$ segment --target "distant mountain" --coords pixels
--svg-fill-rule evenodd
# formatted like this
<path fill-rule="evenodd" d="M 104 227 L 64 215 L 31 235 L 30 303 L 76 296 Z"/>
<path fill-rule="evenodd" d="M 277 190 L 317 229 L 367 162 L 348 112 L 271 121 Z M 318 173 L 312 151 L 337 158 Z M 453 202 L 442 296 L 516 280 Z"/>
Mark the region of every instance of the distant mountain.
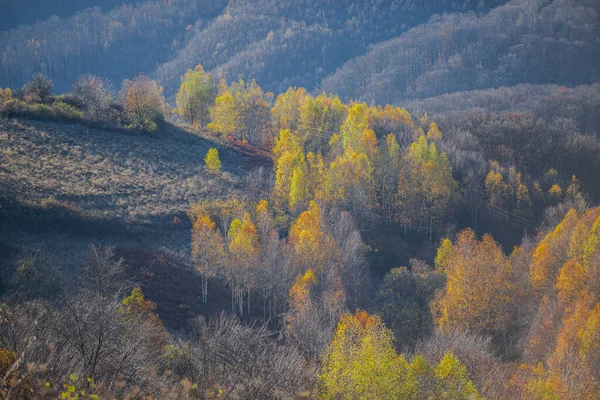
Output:
<path fill-rule="evenodd" d="M 486 15 L 478 16 L 472 13 L 447 15 L 433 18 L 427 23 L 412 29 L 399 37 L 377 45 L 363 56 L 352 59 L 334 74 L 324 79 L 321 85 L 322 90 L 339 94 L 343 98 L 379 103 L 394 103 L 459 91 L 487 88 L 524 83 L 546 83 L 569 85 L 593 83 L 600 81 L 600 3 L 596 0 L 514 0 L 507 4 L 496 8 Z"/>
<path fill-rule="evenodd" d="M 437 0 L 424 1 L 406 0 L 379 1 L 375 0 L 360 1 L 352 0 L 310 0 L 301 2 L 289 1 L 260 0 L 256 1 L 232 1 L 221 16 L 195 32 L 187 44 L 173 59 L 159 67 L 156 74 L 168 92 L 179 84 L 179 77 L 188 69 L 200 63 L 207 69 L 221 73 L 228 81 L 239 78 L 254 79 L 265 89 L 276 92 L 283 92 L 290 86 L 301 86 L 311 90 L 316 87 L 321 79 L 334 71 L 346 61 L 365 53 L 372 44 L 395 37 L 411 27 L 424 22 L 433 15 L 440 13 L 464 11 L 482 12 L 507 1 L 501 0 L 482 1 L 476 0 L 455 1 Z"/>
<path fill-rule="evenodd" d="M 69 17 L 66 10 L 80 7 L 57 6 L 55 14 L 49 4 L 40 15 L 57 14 L 65 17 L 53 17 L 0 33 L 0 86 L 18 87 L 28 80 L 33 73 L 42 71 L 51 77 L 59 91 L 67 90 L 76 76 L 86 73 L 94 73 L 111 79 L 116 83 L 142 71 L 154 74 L 164 86 L 167 95 L 172 95 L 178 87 L 181 74 L 198 64 L 229 79 L 256 79 L 265 89 L 279 92 L 291 85 L 301 85 L 313 90 L 322 78 L 332 73 L 345 62 L 366 52 L 371 45 L 392 38 L 440 13 L 473 11 L 483 13 L 507 0 L 433 0 L 425 2 L 414 0 L 369 1 L 346 0 L 314 0 L 304 1 L 244 0 L 236 1 L 216 0 L 145 0 L 107 10 L 115 1 L 101 4 L 103 8 L 85 9 Z"/>

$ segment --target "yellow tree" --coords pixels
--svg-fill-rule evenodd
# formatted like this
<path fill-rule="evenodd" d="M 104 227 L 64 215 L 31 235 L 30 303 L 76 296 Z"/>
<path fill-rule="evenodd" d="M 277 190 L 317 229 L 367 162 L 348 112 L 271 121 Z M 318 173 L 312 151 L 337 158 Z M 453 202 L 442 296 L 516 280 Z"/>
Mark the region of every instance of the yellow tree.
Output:
<path fill-rule="evenodd" d="M 210 123 L 206 126 L 210 129 L 218 133 L 226 135 L 234 135 L 238 129 L 237 122 L 240 117 L 239 112 L 234 97 L 226 88 L 221 86 L 220 92 L 219 93 L 215 100 L 215 104 L 210 109 Z"/>
<path fill-rule="evenodd" d="M 600 387 L 597 382 L 600 377 L 600 371 L 591 369 L 592 365 L 588 364 L 590 360 L 589 356 L 593 357 L 599 353 L 589 346 L 589 340 L 596 336 L 596 317 L 595 307 L 597 303 L 594 295 L 584 290 L 580 294 L 574 304 L 565 310 L 563 323 L 556 337 L 556 345 L 547 362 L 552 377 L 562 398 L 583 399 L 598 397 Z M 587 321 L 591 323 L 586 326 Z"/>
<path fill-rule="evenodd" d="M 206 157 L 204 159 L 205 164 L 208 171 L 215 173 L 219 172 L 221 168 L 221 162 L 219 156 L 218 150 L 215 148 L 210 148 L 207 153 Z"/>
<path fill-rule="evenodd" d="M 530 278 L 533 288 L 540 291 L 549 290 L 553 289 L 557 275 L 561 267 L 565 263 L 569 256 L 569 249 L 572 233 L 579 219 L 577 212 L 572 208 L 554 230 L 545 235 L 534 251 L 530 267 Z"/>
<path fill-rule="evenodd" d="M 222 134 L 234 136 L 253 145 L 269 145 L 271 140 L 271 121 L 270 108 L 271 94 L 265 94 L 257 83 L 253 81 L 248 85 L 242 79 L 227 86 L 223 80 L 219 85 L 219 93 L 215 101 L 215 105 L 210 110 L 211 123 L 206 126 L 212 130 Z"/>
<path fill-rule="evenodd" d="M 193 70 L 188 70 L 182 79 L 182 83 L 176 97 L 176 113 L 184 117 L 191 126 L 198 123 L 203 126 L 209 121 L 209 109 L 215 101 L 215 96 L 211 74 L 204 71 L 200 64 Z"/>
<path fill-rule="evenodd" d="M 275 183 L 273 191 L 273 195 L 278 205 L 283 208 L 288 205 L 292 208 L 304 201 L 308 198 L 306 177 L 307 171 L 307 167 L 302 148 L 290 130 L 282 130 L 273 148 L 275 175 Z M 293 176 L 296 170 L 296 178 L 293 197 L 293 205 L 289 204 L 292 197 L 290 192 Z"/>
<path fill-rule="evenodd" d="M 446 238 L 441 243 L 439 248 L 438 248 L 435 260 L 435 265 L 436 269 L 440 270 L 445 272 L 447 268 L 448 263 L 453 255 L 454 249 L 453 245 L 450 239 Z"/>
<path fill-rule="evenodd" d="M 452 168 L 446 154 L 438 152 L 435 142 L 430 144 L 425 136 L 420 136 L 410 147 L 404 157 L 401 172 L 399 178 L 397 202 L 400 222 L 404 227 L 406 234 L 409 227 L 415 227 L 419 230 L 426 230 L 429 234 L 430 242 L 433 242 L 434 226 L 439 225 L 448 210 L 457 187 L 456 183 L 452 176 Z"/>
<path fill-rule="evenodd" d="M 274 107 L 272 108 L 271 113 L 275 126 L 278 131 L 286 129 L 296 132 L 299 128 L 301 117 L 301 111 L 304 106 L 304 103 L 311 97 L 307 94 L 306 89 L 302 88 L 295 89 L 291 87 L 286 92 L 277 96 Z"/>
<path fill-rule="evenodd" d="M 250 313 L 250 291 L 254 283 L 254 270 L 257 266 L 260 253 L 260 247 L 257 232 L 251 220 L 250 215 L 246 213 L 241 221 L 238 219 L 232 220 L 228 233 L 229 244 L 228 246 L 230 258 L 228 277 L 232 288 L 232 312 L 235 312 L 236 305 L 240 315 L 244 314 L 244 289 L 246 290 L 248 303 L 247 304 L 248 313 Z"/>
<path fill-rule="evenodd" d="M 374 199 L 374 192 L 373 167 L 368 157 L 365 153 L 359 153 L 348 151 L 331 163 L 316 196 L 330 204 L 344 207 L 354 216 L 359 219 L 372 211 L 372 206 Z"/>
<path fill-rule="evenodd" d="M 321 152 L 326 148 L 330 138 L 334 133 L 339 132 L 341 126 L 347 114 L 347 108 L 338 97 L 328 96 L 324 93 L 314 98 L 310 97 L 306 97 L 303 102 L 300 109 L 300 120 L 298 130 L 305 148 L 316 153 Z"/>
<path fill-rule="evenodd" d="M 398 135 L 410 132 L 414 130 L 414 121 L 408 112 L 404 109 L 392 106 L 388 104 L 384 107 L 380 106 L 374 107 L 369 107 L 369 123 L 378 136 L 382 136 L 391 133 Z"/>
<path fill-rule="evenodd" d="M 341 137 L 344 149 L 347 152 L 351 151 L 358 152 L 362 150 L 362 140 L 363 132 L 369 129 L 368 109 L 366 103 L 358 104 L 359 103 L 352 105 L 348 111 L 347 117 L 340 129 Z"/>
<path fill-rule="evenodd" d="M 447 353 L 435 368 L 434 372 L 437 379 L 436 398 L 444 398 L 456 400 L 472 400 L 483 399 L 470 379 L 465 366 L 451 353 Z"/>
<path fill-rule="evenodd" d="M 200 273 L 202 281 L 202 302 L 206 304 L 208 296 L 208 279 L 220 273 L 225 260 L 224 241 L 215 224 L 208 215 L 200 214 L 194 223 L 192 229 L 192 261 L 197 271 Z"/>
<path fill-rule="evenodd" d="M 323 262 L 323 252 L 321 247 L 326 240 L 324 234 L 321 229 L 321 219 L 319 206 L 314 201 L 310 201 L 308 209 L 300 215 L 290 229 L 288 243 L 290 243 L 298 260 L 301 260 L 302 264 L 313 270 L 319 272 L 324 267 Z"/>
<path fill-rule="evenodd" d="M 364 311 L 357 310 L 355 315 L 347 314 L 342 315 L 332 342 L 323 358 L 322 367 L 318 379 L 317 399 L 419 399 L 419 389 L 417 381 L 412 370 L 403 356 L 396 353 L 393 346 L 391 333 L 385 326 L 378 316 L 373 316 Z"/>
<path fill-rule="evenodd" d="M 290 210 L 294 211 L 306 205 L 306 204 L 310 198 L 309 184 L 307 178 L 306 164 L 301 164 L 295 167 L 292 173 L 291 179 L 290 181 L 289 198 L 288 202 Z"/>
<path fill-rule="evenodd" d="M 427 133 L 427 138 L 434 141 L 440 141 L 442 138 L 442 134 L 437 125 L 435 122 L 431 122 L 429 126 L 429 129 Z"/>
<path fill-rule="evenodd" d="M 446 259 L 447 284 L 445 290 L 440 293 L 433 306 L 435 313 L 437 326 L 445 332 L 456 328 L 474 330 L 484 333 L 498 333 L 502 331 L 506 317 L 504 310 L 511 296 L 513 288 L 511 266 L 508 260 L 492 237 L 486 233 L 481 241 L 477 240 L 473 231 L 469 229 L 461 232 Z"/>

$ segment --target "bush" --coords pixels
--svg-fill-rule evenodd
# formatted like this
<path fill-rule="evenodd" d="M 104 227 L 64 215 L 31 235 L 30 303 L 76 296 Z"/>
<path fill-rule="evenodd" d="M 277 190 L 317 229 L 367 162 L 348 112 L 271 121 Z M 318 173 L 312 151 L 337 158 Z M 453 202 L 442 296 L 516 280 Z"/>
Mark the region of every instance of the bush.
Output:
<path fill-rule="evenodd" d="M 12 117 L 20 117 L 43 120 L 66 121 L 77 121 L 83 119 L 83 112 L 72 106 L 60 100 L 55 101 L 51 104 L 37 103 L 30 104 L 18 99 L 11 99 L 5 103 L 0 112 L 1 115 Z"/>

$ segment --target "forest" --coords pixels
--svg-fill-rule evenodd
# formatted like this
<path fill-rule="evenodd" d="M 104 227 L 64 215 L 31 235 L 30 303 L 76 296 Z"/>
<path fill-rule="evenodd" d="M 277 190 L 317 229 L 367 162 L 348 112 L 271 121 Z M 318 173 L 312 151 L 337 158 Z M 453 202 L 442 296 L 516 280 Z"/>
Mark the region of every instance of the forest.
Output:
<path fill-rule="evenodd" d="M 600 397 L 600 128 L 600 68 L 597 50 L 600 9 L 595 1 L 553 0 L 472 1 L 306 2 L 167 0 L 140 0 L 82 9 L 68 1 L 26 17 L 0 32 L 0 345 L 0 394 L 2 398 L 131 399 L 592 399 Z"/>

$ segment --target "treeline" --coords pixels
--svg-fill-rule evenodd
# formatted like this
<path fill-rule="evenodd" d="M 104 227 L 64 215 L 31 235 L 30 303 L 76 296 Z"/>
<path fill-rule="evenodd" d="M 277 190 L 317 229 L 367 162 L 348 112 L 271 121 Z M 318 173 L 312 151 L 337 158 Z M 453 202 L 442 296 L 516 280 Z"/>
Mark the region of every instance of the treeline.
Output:
<path fill-rule="evenodd" d="M 100 127 L 155 132 L 171 113 L 165 102 L 161 87 L 143 73 L 131 80 L 124 80 L 118 95 L 114 90 L 111 84 L 96 76 L 88 75 L 79 77 L 72 86 L 71 92 L 58 96 L 53 93 L 53 82 L 41 74 L 36 74 L 31 80 L 14 93 L 10 88 L 0 89 L 0 115 L 11 117 L 20 117 L 50 120 L 80 122 Z"/>
<path fill-rule="evenodd" d="M 341 98 L 378 103 L 399 103 L 408 99 L 424 98 L 452 92 L 529 83 L 573 85 L 595 83 L 599 78 L 600 62 L 597 39 L 600 25 L 600 10 L 596 1 L 560 1 L 514 0 L 481 16 L 473 14 L 456 14 L 433 18 L 427 23 L 412 29 L 399 37 L 377 45 L 364 56 L 354 58 L 322 82 L 320 89 L 338 94 Z"/>

